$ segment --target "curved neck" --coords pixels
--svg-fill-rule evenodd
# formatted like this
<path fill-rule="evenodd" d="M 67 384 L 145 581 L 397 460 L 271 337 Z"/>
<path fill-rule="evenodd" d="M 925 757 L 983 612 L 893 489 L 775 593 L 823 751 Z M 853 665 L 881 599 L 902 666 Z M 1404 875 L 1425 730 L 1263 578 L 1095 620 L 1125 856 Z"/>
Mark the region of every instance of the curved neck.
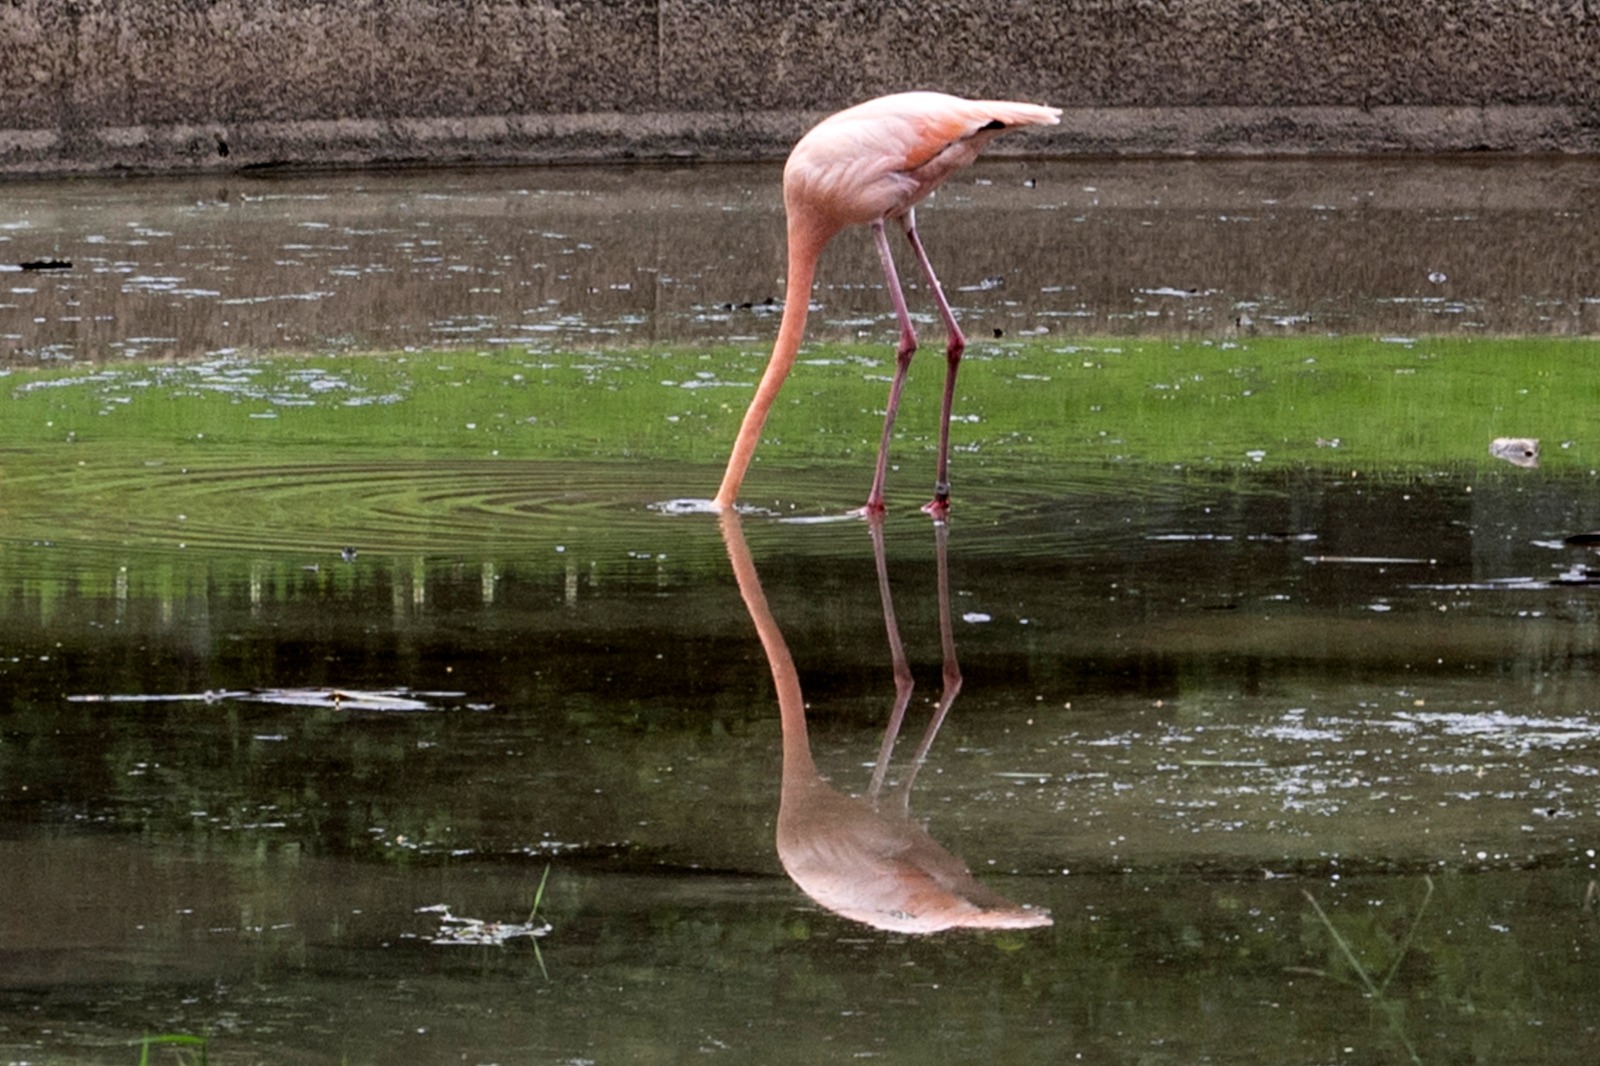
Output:
<path fill-rule="evenodd" d="M 769 362 L 739 429 L 715 502 L 722 508 L 731 507 L 737 497 L 745 473 L 752 459 L 768 413 L 797 356 L 803 337 L 817 261 L 823 248 L 832 235 L 832 231 L 821 232 L 799 220 L 791 212 L 788 229 L 788 261 L 784 305 L 779 330 Z"/>
<path fill-rule="evenodd" d="M 795 664 L 765 597 L 753 560 L 743 536 L 741 521 L 736 511 L 728 510 L 721 517 L 721 528 L 737 583 L 768 660 L 779 704 L 783 742 L 783 790 L 815 780 L 817 773 L 811 754 L 807 732 L 804 700 Z"/>

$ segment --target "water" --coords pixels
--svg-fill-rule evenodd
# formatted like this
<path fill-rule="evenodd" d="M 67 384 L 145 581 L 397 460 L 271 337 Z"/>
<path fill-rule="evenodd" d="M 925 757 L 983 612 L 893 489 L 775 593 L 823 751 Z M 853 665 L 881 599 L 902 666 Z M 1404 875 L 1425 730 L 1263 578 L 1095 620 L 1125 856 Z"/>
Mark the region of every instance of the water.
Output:
<path fill-rule="evenodd" d="M 783 226 L 776 167 L 502 170 L 6 184 L 0 196 L 0 360 L 23 361 L 188 358 L 217 352 L 511 345 L 564 350 L 629 343 L 768 342 L 783 289 Z M 920 210 L 925 241 L 974 337 L 1080 334 L 1357 333 L 1584 334 L 1600 331 L 1600 229 L 1594 221 L 1600 176 L 1589 162 L 1329 161 L 1270 163 L 986 163 Z M 813 337 L 871 336 L 884 313 L 872 243 L 860 234 L 835 242 L 821 264 Z M 71 270 L 20 273 L 3 267 L 41 260 L 71 261 Z M 914 294 L 913 311 L 932 310 Z"/>
<path fill-rule="evenodd" d="M 1600 688 L 1589 555 L 1561 538 L 1600 526 L 1592 473 L 1573 462 L 1523 469 L 1489 459 L 1370 478 L 1331 468 L 1160 468 L 1063 457 L 1017 470 L 969 463 L 946 541 L 910 506 L 890 513 L 879 559 L 867 524 L 749 514 L 734 527 L 658 505 L 716 479 L 715 465 L 530 456 L 386 455 L 329 445 L 285 452 L 226 442 L 201 455 L 174 432 L 113 465 L 114 443 L 79 442 L 83 466 L 0 455 L 0 1029 L 4 1062 L 137 1062 L 142 1033 L 204 1033 L 221 1062 L 1109 1061 L 1190 1062 L 1588 1061 L 1596 1039 L 1593 953 L 1600 948 Z M 223 352 L 451 344 L 491 350 L 767 338 L 776 322 L 758 306 L 782 271 L 770 170 L 400 174 L 243 180 L 4 187 L 5 258 L 70 257 L 71 272 L 3 274 L 13 389 L 34 364 L 152 361 Z M 1251 331 L 1594 333 L 1595 170 L 1554 164 L 1006 164 L 943 197 L 923 221 L 936 260 L 977 234 L 1009 226 L 960 292 L 964 316 L 1005 330 L 1249 336 Z M 834 914 L 788 877 L 775 840 L 785 764 L 774 652 L 757 630 L 780 634 L 803 696 L 810 756 L 835 789 L 869 791 L 896 698 L 894 632 L 912 685 L 883 795 L 906 782 L 929 720 L 962 680 L 910 790 L 910 815 L 987 888 L 1053 924 L 1013 930 L 902 934 Z M 888 337 L 865 244 L 832 252 L 817 335 Z M 762 497 L 853 503 L 865 460 L 760 468 Z M 177 427 L 201 400 L 187 387 L 162 394 Z"/>

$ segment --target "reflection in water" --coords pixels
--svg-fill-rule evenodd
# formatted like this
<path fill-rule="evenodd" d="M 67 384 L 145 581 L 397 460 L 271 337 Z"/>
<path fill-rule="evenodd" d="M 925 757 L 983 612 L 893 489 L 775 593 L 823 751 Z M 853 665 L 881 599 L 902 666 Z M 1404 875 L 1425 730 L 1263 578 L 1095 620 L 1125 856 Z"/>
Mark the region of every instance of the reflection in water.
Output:
<path fill-rule="evenodd" d="M 966 865 L 939 844 L 909 814 L 909 790 L 962 684 L 951 629 L 947 569 L 947 525 L 936 522 L 941 637 L 944 655 L 944 689 L 902 784 L 889 797 L 882 794 L 888 762 L 912 692 L 912 681 L 894 615 L 887 576 L 881 518 L 869 519 L 896 684 L 896 697 L 868 791 L 863 797 L 850 797 L 828 785 L 815 766 L 809 745 L 804 702 L 796 668 L 764 595 L 736 513 L 730 510 L 722 516 L 722 528 L 740 590 L 768 657 L 779 702 L 783 732 L 783 773 L 776 845 L 785 870 L 806 894 L 829 911 L 879 929 L 910 933 L 930 933 L 952 928 L 1032 928 L 1052 924 L 1048 912 L 1010 901 L 977 882 Z"/>
<path fill-rule="evenodd" d="M 487 170 L 8 183 L 0 210 L 0 361 L 189 359 L 235 351 L 513 347 L 565 351 L 623 344 L 769 344 L 784 261 L 778 168 L 766 165 L 686 168 L 491 168 Z M 969 335 L 978 338 L 1104 335 L 1493 334 L 1588 335 L 1600 330 L 1600 170 L 1590 161 L 1457 161 L 982 161 L 929 202 L 929 255 L 952 260 L 944 282 Z M 810 333 L 821 340 L 884 338 L 895 326 L 879 287 L 860 284 L 877 266 L 872 248 L 835 248 L 818 278 Z M 20 272 L 22 261 L 70 260 L 71 269 Z"/>
<path fill-rule="evenodd" d="M 658 465 L 442 463 L 453 485 L 403 465 L 419 499 L 405 501 L 376 465 L 371 493 L 319 466 L 278 513 L 221 514 L 189 547 L 127 546 L 118 513 L 74 521 L 73 500 L 29 511 L 18 540 L 19 485 L 6 479 L 0 544 L 0 1062 L 134 1062 L 128 1042 L 147 1032 L 213 1033 L 213 1061 L 337 1064 L 475 1062 L 678 1062 L 692 1056 L 773 1065 L 1087 1061 L 1394 1063 L 1401 1051 L 1334 932 L 1404 1016 L 1405 1033 L 1424 1062 L 1570 1062 L 1593 1035 L 1600 813 L 1600 596 L 1545 579 L 1571 563 L 1562 534 L 1600 530 L 1600 504 L 1589 473 L 1551 454 L 1538 472 L 1501 465 L 1396 479 L 1250 471 L 1232 477 L 1171 476 L 1138 465 L 1042 467 L 1024 493 L 1011 482 L 963 510 L 959 556 L 950 561 L 952 621 L 967 684 L 940 740 L 934 800 L 960 806 L 955 848 L 994 887 L 1052 908 L 1054 927 L 1031 932 L 940 937 L 883 934 L 837 919 L 773 874 L 775 724 L 745 605 L 729 591 L 728 546 L 697 519 L 668 519 L 645 508 L 679 473 Z M 885 724 L 884 623 L 859 527 L 766 523 L 746 528 L 769 597 L 830 732 L 859 745 L 844 752 L 811 719 L 818 767 L 862 789 Z M 399 692 L 437 708 L 417 713 L 350 713 L 304 703 L 69 701 L 61 693 Z M 891 572 L 929 587 L 896 589 L 898 614 L 932 653 L 934 587 L 921 527 L 889 542 Z M 241 462 L 231 496 L 255 499 L 270 485 Z M 833 466 L 795 476 L 824 497 Z M 301 520 L 342 538 L 322 537 L 320 571 Z M 599 488 L 563 498 L 557 476 Z M 361 547 L 353 563 L 337 561 L 343 534 Z M 437 694 L 465 690 L 480 712 Z M 547 865 L 553 868 L 540 908 L 530 919 Z"/>

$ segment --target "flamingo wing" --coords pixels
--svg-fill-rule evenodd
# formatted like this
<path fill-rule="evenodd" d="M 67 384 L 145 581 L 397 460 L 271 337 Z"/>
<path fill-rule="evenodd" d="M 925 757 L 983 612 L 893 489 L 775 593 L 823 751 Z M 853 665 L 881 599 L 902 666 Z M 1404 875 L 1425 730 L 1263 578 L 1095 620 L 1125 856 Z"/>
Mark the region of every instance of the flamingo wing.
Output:
<path fill-rule="evenodd" d="M 953 151 L 961 150 L 964 166 L 994 136 L 1007 129 L 1031 125 L 1053 125 L 1059 122 L 1060 109 L 1007 101 L 972 101 L 935 93 L 908 93 L 884 98 L 902 108 L 914 136 L 902 161 L 901 169 L 909 172 L 918 171 Z"/>
<path fill-rule="evenodd" d="M 831 115 L 805 135 L 792 151 L 785 173 L 786 197 L 792 206 L 801 201 L 814 212 L 828 216 L 836 226 L 862 224 L 903 214 L 932 191 L 953 172 L 971 163 L 989 140 L 1005 130 L 1019 126 L 1056 124 L 1060 110 L 1026 103 L 969 100 L 933 92 L 909 92 L 878 98 Z"/>

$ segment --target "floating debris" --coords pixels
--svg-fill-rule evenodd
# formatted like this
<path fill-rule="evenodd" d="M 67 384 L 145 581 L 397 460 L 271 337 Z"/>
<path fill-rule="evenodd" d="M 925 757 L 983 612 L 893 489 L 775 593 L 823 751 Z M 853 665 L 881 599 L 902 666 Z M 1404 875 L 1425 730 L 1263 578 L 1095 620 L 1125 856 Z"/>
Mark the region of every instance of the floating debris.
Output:
<path fill-rule="evenodd" d="M 216 703 L 224 701 L 248 702 L 351 711 L 384 712 L 416 712 L 446 710 L 446 704 L 463 700 L 467 693 L 454 691 L 415 691 L 405 688 L 374 691 L 342 688 L 266 688 L 264 689 L 209 691 L 197 693 L 135 694 L 75 694 L 66 697 L 69 702 L 88 703 L 162 703 L 191 702 Z M 491 705 L 468 703 L 461 705 L 472 710 L 487 710 Z"/>
<path fill-rule="evenodd" d="M 363 711 L 415 712 L 442 709 L 429 699 L 461 698 L 465 693 L 453 692 L 413 692 L 407 689 L 372 691 L 333 688 L 274 688 L 254 691 L 238 698 L 244 701 L 308 707 L 328 707 L 340 710 Z"/>
<path fill-rule="evenodd" d="M 1495 438 L 1489 446 L 1489 451 L 1492 456 L 1525 468 L 1538 468 L 1539 462 L 1540 440 L 1531 438 Z"/>
<path fill-rule="evenodd" d="M 957 287 L 957 291 L 968 292 L 983 292 L 992 291 L 1003 288 L 1005 284 L 1005 278 L 1001 276 L 986 276 L 977 283 Z"/>
<path fill-rule="evenodd" d="M 451 913 L 447 904 L 436 904 L 417 908 L 418 914 L 438 914 L 440 925 L 436 932 L 421 934 L 406 933 L 401 936 L 408 939 L 421 939 L 431 944 L 445 946 L 504 946 L 507 941 L 521 937 L 536 938 L 549 934 L 553 927 L 547 922 L 532 916 L 525 922 L 496 922 L 457 916 Z"/>
<path fill-rule="evenodd" d="M 1363 556 L 1319 555 L 1304 556 L 1304 561 L 1310 563 L 1327 563 L 1369 565 L 1437 565 L 1437 559 L 1399 557 Z"/>
<path fill-rule="evenodd" d="M 248 691 L 209 690 L 199 693 L 169 694 L 74 694 L 66 696 L 67 702 L 86 703 L 144 703 L 167 702 L 196 702 L 213 703 L 225 700 L 245 698 L 249 695 Z"/>
<path fill-rule="evenodd" d="M 1565 579 L 1574 575 L 1570 572 L 1548 581 L 1527 576 L 1517 576 L 1473 581 L 1446 583 L 1422 583 L 1407 585 L 1407 589 L 1440 592 L 1491 591 L 1535 591 L 1549 589 L 1552 585 L 1574 583 Z"/>
<path fill-rule="evenodd" d="M 648 508 L 666 515 L 719 514 L 721 510 L 714 500 L 697 498 L 675 498 L 649 504 Z"/>

